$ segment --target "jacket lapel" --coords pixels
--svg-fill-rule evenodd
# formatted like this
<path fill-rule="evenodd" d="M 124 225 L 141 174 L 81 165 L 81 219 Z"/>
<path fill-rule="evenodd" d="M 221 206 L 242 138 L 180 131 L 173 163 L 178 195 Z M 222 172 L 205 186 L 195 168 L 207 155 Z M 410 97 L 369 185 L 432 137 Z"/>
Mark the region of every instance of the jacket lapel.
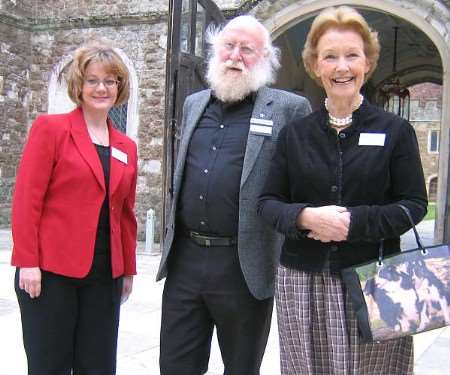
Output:
<path fill-rule="evenodd" d="M 108 125 L 110 137 L 111 154 L 110 161 L 110 170 L 109 193 L 110 198 L 116 190 L 119 184 L 123 174 L 126 163 L 120 160 L 113 156 L 113 149 L 117 149 L 127 155 L 127 162 L 130 162 L 129 156 L 125 147 L 124 143 L 121 139 L 119 132 L 112 125 L 111 121 L 108 118 Z"/>
<path fill-rule="evenodd" d="M 254 135 L 249 132 L 247 141 L 240 186 L 242 188 L 255 164 L 262 146 L 266 137 L 262 135 Z M 271 105 L 273 101 L 268 95 L 268 91 L 266 87 L 262 87 L 258 91 L 252 114 L 252 119 L 269 120 L 272 118 L 273 111 Z"/>
<path fill-rule="evenodd" d="M 81 108 L 78 108 L 68 114 L 71 124 L 71 134 L 75 144 L 84 159 L 91 169 L 102 189 L 105 190 L 104 173 L 98 155 L 90 138 Z"/>
<path fill-rule="evenodd" d="M 197 125 L 210 99 L 211 94 L 211 90 L 207 90 L 201 97 L 188 108 L 187 107 L 188 112 L 182 125 L 183 127 L 181 140 L 178 151 L 177 161 L 174 173 L 174 192 L 178 191 L 181 184 L 181 178 L 183 171 L 189 145 L 193 132 Z"/>

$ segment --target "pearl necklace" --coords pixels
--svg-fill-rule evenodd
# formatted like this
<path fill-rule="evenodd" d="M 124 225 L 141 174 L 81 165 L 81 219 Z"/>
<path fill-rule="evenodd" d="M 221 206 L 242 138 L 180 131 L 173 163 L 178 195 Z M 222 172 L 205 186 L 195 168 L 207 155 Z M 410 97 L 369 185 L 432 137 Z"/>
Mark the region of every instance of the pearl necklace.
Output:
<path fill-rule="evenodd" d="M 334 127 L 341 128 L 350 125 L 352 122 L 352 118 L 353 112 L 357 110 L 361 105 L 363 101 L 364 97 L 360 93 L 359 98 L 359 102 L 350 115 L 346 116 L 347 117 L 340 118 L 332 116 L 329 112 L 328 98 L 325 98 L 325 107 L 328 112 L 329 119 L 329 123 Z"/>

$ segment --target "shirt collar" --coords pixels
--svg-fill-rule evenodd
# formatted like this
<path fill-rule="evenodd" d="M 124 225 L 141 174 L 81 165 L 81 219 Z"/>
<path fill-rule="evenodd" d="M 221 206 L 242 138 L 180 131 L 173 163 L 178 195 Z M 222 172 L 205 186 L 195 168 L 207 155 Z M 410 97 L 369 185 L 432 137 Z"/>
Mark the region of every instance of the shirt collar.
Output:
<path fill-rule="evenodd" d="M 241 103 L 248 101 L 250 104 L 254 104 L 256 100 L 257 94 L 257 92 L 252 92 L 243 99 L 242 100 L 238 102 L 224 103 L 220 101 L 221 100 L 217 98 L 214 92 L 215 91 L 211 91 L 211 98 L 210 100 L 211 102 L 216 101 L 226 105 L 233 105 Z"/>

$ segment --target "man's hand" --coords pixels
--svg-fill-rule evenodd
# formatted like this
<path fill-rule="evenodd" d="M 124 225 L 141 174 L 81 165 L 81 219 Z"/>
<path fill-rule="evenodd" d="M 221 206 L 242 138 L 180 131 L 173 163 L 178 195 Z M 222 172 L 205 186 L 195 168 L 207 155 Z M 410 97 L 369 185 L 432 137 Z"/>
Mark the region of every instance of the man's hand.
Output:
<path fill-rule="evenodd" d="M 19 273 L 19 288 L 23 290 L 29 294 L 31 298 L 36 298 L 40 296 L 41 292 L 41 271 L 39 267 L 23 267 L 25 268 L 20 268 Z"/>

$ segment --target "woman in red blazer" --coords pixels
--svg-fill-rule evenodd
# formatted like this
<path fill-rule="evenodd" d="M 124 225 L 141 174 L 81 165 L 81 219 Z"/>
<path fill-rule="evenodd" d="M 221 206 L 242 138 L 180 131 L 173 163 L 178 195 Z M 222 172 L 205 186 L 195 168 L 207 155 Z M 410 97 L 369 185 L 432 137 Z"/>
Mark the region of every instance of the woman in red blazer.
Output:
<path fill-rule="evenodd" d="M 39 116 L 32 125 L 18 170 L 12 208 L 13 253 L 12 264 L 17 267 L 15 286 L 21 311 L 24 345 L 28 360 L 29 374 L 101 374 L 108 375 L 115 374 L 118 324 L 121 300 L 126 300 L 132 289 L 133 276 L 136 272 L 135 252 L 136 242 L 136 223 L 134 209 L 137 168 L 137 152 L 135 143 L 113 127 L 108 115 L 110 109 L 127 101 L 129 92 L 128 70 L 113 48 L 97 42 L 78 48 L 67 74 L 69 96 L 78 106 L 74 111 L 64 114 Z"/>

